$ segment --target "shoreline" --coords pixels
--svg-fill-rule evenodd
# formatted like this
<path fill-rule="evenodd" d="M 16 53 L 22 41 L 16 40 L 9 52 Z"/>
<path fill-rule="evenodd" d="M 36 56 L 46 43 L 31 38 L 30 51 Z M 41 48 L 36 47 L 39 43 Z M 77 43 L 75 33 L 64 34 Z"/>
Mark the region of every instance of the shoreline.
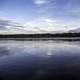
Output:
<path fill-rule="evenodd" d="M 80 41 L 80 37 L 70 37 L 72 38 L 68 37 L 62 37 L 64 38 L 60 37 L 62 38 L 59 37 L 57 38 L 0 38 L 0 40 L 17 40 L 30 41 L 36 41 L 43 40 L 41 41 L 52 40 L 56 40 L 69 41 Z"/>

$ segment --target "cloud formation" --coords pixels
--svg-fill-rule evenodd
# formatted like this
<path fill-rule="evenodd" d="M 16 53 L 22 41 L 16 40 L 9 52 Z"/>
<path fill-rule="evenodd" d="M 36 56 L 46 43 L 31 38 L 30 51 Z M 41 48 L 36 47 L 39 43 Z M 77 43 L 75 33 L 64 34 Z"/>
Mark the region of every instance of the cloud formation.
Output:
<path fill-rule="evenodd" d="M 45 0 L 34 0 L 34 3 L 37 5 L 42 5 L 47 3 L 49 1 Z"/>
<path fill-rule="evenodd" d="M 48 31 L 52 30 L 50 31 L 54 30 L 52 31 L 59 30 L 66 30 L 80 27 L 80 0 L 0 0 L 3 2 L 0 2 L 0 18 L 4 18 L 13 20 L 18 21 L 25 24 L 22 24 L 25 26 L 23 27 L 17 27 L 17 29 L 28 30 L 39 31 L 43 30 L 42 31 L 46 30 L 44 31 Z M 11 26 L 7 26 L 8 30 L 10 28 L 14 28 Z M 5 7 L 4 8 L 2 7 L 3 3 L 5 3 Z M 2 27 L 1 25 L 0 27 Z"/>

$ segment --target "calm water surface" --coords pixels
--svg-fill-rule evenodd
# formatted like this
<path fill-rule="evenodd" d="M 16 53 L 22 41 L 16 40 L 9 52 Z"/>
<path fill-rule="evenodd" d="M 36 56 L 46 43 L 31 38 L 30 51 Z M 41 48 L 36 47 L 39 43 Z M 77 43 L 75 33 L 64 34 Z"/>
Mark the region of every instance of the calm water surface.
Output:
<path fill-rule="evenodd" d="M 78 41 L 47 41 L 13 41 L 7 40 L 9 41 L 0 41 L 0 80 L 80 80 L 80 42 Z"/>

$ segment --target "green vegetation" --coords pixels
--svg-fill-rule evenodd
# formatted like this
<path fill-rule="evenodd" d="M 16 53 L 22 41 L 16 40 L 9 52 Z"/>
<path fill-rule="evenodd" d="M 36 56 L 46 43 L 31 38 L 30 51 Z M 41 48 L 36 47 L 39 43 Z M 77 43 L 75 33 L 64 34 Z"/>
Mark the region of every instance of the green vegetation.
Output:
<path fill-rule="evenodd" d="M 0 35 L 0 38 L 48 38 L 61 37 L 80 37 L 80 33 L 63 33 L 57 34 L 59 33 L 55 34 L 52 34 L 49 33 L 45 34 L 12 34 L 4 35 Z"/>

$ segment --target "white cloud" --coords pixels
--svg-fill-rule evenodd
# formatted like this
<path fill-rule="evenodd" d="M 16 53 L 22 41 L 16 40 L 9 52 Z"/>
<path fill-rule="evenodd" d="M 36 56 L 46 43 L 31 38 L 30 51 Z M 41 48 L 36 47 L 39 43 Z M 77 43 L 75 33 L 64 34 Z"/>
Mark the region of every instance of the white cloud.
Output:
<path fill-rule="evenodd" d="M 34 3 L 37 5 L 42 5 L 47 3 L 47 0 L 34 0 Z"/>
<path fill-rule="evenodd" d="M 49 18 L 45 19 L 46 22 L 51 23 L 54 21 L 51 19 L 47 19 Z"/>
<path fill-rule="evenodd" d="M 53 31 L 54 32 L 54 31 L 67 31 L 72 29 L 75 29 L 80 27 L 80 23 L 79 23 L 80 21 L 77 20 L 76 22 L 75 21 L 69 21 L 68 23 L 67 21 L 64 20 L 60 20 L 58 19 L 58 20 L 57 19 L 53 19 L 48 17 L 40 18 L 39 19 L 35 19 L 35 20 L 31 21 L 30 22 L 26 23 L 26 26 L 25 27 L 26 27 L 26 30 L 31 30 L 31 31 L 38 31 L 38 32 L 47 32 L 47 31 Z M 27 27 L 26 27 L 27 26 Z"/>
<path fill-rule="evenodd" d="M 61 21 L 49 18 L 42 18 L 38 19 L 31 21 L 26 24 L 26 26 L 29 26 L 25 28 L 31 30 L 36 31 L 34 30 L 39 31 L 46 31 L 44 32 L 49 31 L 64 31 L 68 29 L 68 28 L 64 26 L 68 26 L 68 24 L 63 22 L 64 21 L 59 20 Z"/>
<path fill-rule="evenodd" d="M 40 16 L 40 18 L 30 21 L 23 25 L 18 24 L 10 21 L 10 25 L 8 25 L 4 26 L 6 27 L 6 30 L 3 30 L 1 33 L 1 29 L 0 32 L 1 34 L 2 32 L 5 33 L 9 33 L 7 32 L 11 33 L 9 32 L 16 33 L 29 33 L 32 32 L 30 33 L 38 32 L 36 33 L 43 32 L 44 33 L 50 31 L 54 31 L 52 32 L 57 31 L 66 31 L 71 29 L 75 29 L 80 27 L 80 22 L 79 24 L 80 20 L 75 21 L 77 22 L 74 21 L 70 22 L 72 21 L 67 22 L 63 20 L 55 19 L 48 17 L 43 17 L 41 18 Z M 9 24 L 9 22 L 7 23 Z"/>

